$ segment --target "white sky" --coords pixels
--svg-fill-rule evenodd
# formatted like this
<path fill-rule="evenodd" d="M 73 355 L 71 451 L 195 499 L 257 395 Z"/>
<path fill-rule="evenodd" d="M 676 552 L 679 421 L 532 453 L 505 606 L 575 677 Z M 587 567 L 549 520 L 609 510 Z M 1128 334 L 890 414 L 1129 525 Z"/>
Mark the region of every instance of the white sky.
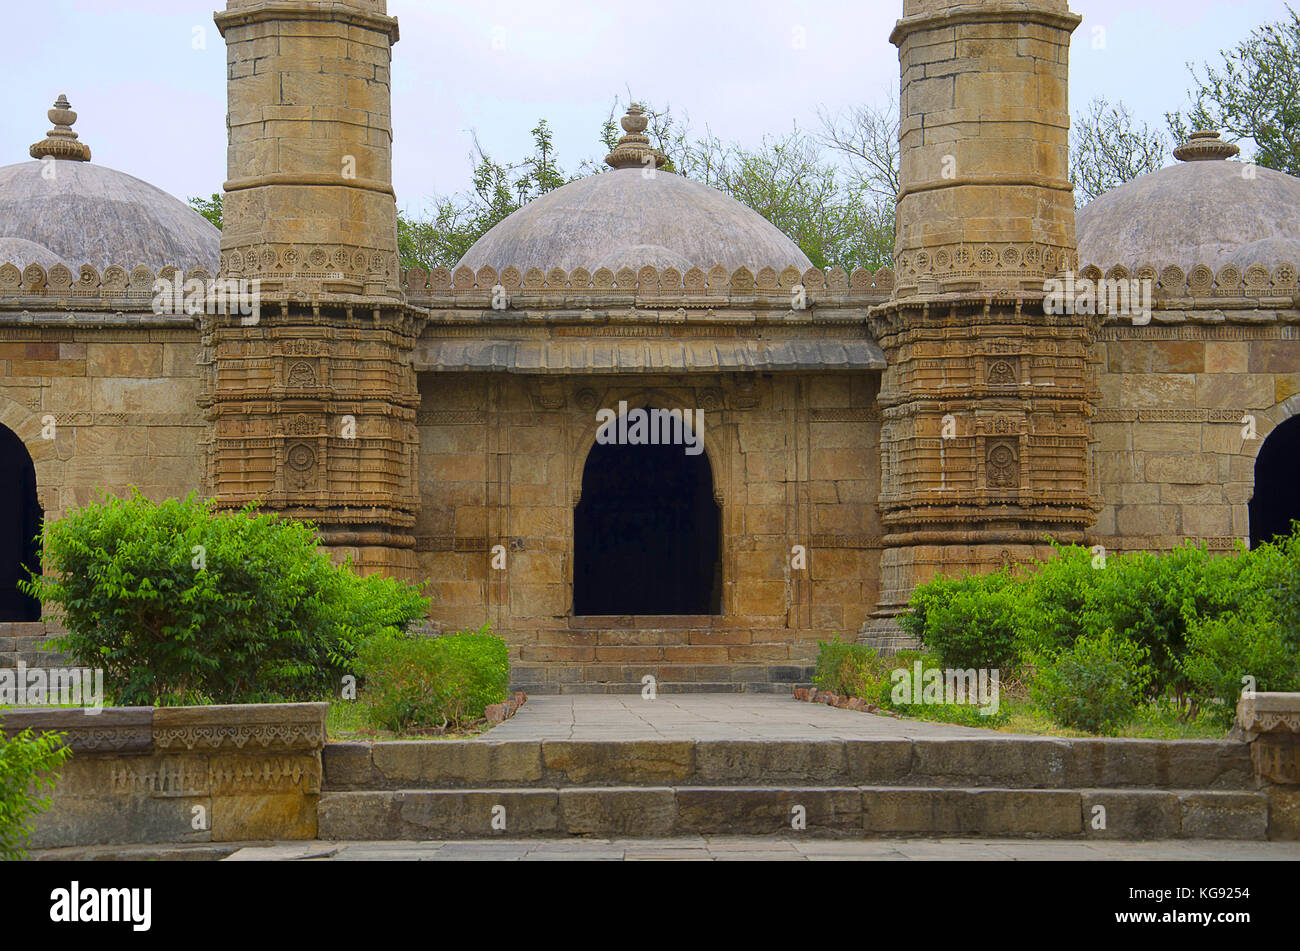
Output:
<path fill-rule="evenodd" d="M 626 4 L 592 0 L 455 0 L 388 0 L 402 27 L 394 63 L 395 184 L 401 208 L 420 209 L 432 194 L 466 188 L 469 178 L 470 129 L 498 159 L 518 160 L 530 149 L 529 131 L 542 116 L 550 120 L 561 163 L 571 171 L 584 159 L 604 156 L 597 136 L 614 94 L 627 94 L 689 114 L 694 129 L 755 145 L 763 133 L 816 126 L 819 105 L 833 111 L 855 102 L 883 100 L 898 75 L 897 50 L 887 42 L 902 0 L 667 0 Z M 0 165 L 21 161 L 49 127 L 44 113 L 62 92 L 81 116 L 75 129 L 93 150 L 95 162 L 134 174 L 182 198 L 219 191 L 225 176 L 225 52 L 210 15 L 221 0 L 1 0 L 8 39 L 3 60 L 4 108 L 0 110 Z M 1137 117 L 1164 128 L 1164 111 L 1185 106 L 1189 79 L 1186 63 L 1218 62 L 1218 51 L 1233 46 L 1257 26 L 1286 16 L 1284 0 L 1072 0 L 1085 22 L 1074 35 L 1071 68 L 1071 111 L 1098 95 L 1126 102 Z M 1103 49 L 1093 48 L 1098 26 L 1105 31 Z"/>

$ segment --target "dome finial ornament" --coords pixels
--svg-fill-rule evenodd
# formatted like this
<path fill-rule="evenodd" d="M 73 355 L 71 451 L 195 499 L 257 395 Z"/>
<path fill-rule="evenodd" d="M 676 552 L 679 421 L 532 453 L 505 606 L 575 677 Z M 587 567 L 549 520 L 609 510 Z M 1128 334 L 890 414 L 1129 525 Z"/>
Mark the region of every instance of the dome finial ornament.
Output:
<path fill-rule="evenodd" d="M 1225 160 L 1236 157 L 1240 152 L 1239 146 L 1222 141 L 1218 131 L 1192 131 L 1185 142 L 1176 147 L 1173 153 L 1176 159 L 1183 162 Z"/>
<path fill-rule="evenodd" d="M 667 163 L 667 156 L 661 151 L 650 144 L 650 139 L 644 133 L 649 123 L 643 106 L 633 102 L 628 108 L 626 115 L 620 120 L 625 133 L 605 160 L 608 165 L 615 169 L 632 168 L 650 168 L 659 169 Z"/>
<path fill-rule="evenodd" d="M 71 109 L 65 94 L 61 94 L 47 114 L 54 127 L 48 133 L 44 140 L 32 145 L 29 150 L 31 156 L 39 160 L 48 157 L 73 161 L 90 162 L 91 150 L 85 143 L 78 141 L 78 136 L 71 128 L 77 119 L 77 113 Z"/>

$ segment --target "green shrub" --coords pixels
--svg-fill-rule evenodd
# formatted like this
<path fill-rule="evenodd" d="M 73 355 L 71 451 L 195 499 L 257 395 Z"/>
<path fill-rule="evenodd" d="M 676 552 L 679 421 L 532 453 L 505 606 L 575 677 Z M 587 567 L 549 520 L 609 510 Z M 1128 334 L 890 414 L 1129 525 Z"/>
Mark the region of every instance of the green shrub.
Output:
<path fill-rule="evenodd" d="M 1172 692 L 1179 701 L 1190 693 L 1191 685 L 1180 663 L 1187 651 L 1187 627 L 1196 620 L 1217 617 L 1250 596 L 1250 583 L 1243 580 L 1250 564 L 1250 556 L 1242 552 L 1234 556 L 1211 556 L 1205 548 L 1188 544 L 1165 553 L 1131 553 L 1111 558 L 1106 569 L 1098 573 L 1098 583 L 1089 593 L 1082 626 L 1093 637 L 1109 630 L 1148 651 L 1152 676 L 1147 694 L 1152 698 Z"/>
<path fill-rule="evenodd" d="M 885 667 L 885 662 L 875 650 L 864 645 L 842 642 L 838 635 L 828 642 L 820 642 L 813 681 L 820 689 L 848 697 L 859 697 L 877 702 L 878 686 Z"/>
<path fill-rule="evenodd" d="M 31 828 L 29 819 L 49 806 L 50 798 L 41 792 L 51 792 L 58 777 L 57 770 L 72 753 L 63 743 L 64 734 L 48 732 L 38 734 L 26 729 L 9 739 L 0 731 L 0 860 L 24 859 Z"/>
<path fill-rule="evenodd" d="M 484 716 L 485 706 L 506 700 L 510 671 L 507 645 L 501 638 L 490 634 L 487 624 L 480 630 L 439 637 L 378 636 L 364 643 L 357 657 L 357 669 L 366 679 L 360 698 L 366 707 L 372 723 L 398 733 L 410 728 L 460 726 Z"/>
<path fill-rule="evenodd" d="M 915 590 L 910 605 L 913 612 L 900 618 L 900 624 L 929 650 L 937 654 L 943 666 L 958 668 L 998 668 L 1004 671 L 1018 665 L 1020 650 L 1021 611 L 1017 603 L 1023 594 L 1021 585 L 1005 571 L 985 575 L 969 575 L 954 579 L 937 578 Z"/>
<path fill-rule="evenodd" d="M 1182 661 L 1182 667 L 1193 687 L 1198 700 L 1212 719 L 1227 728 L 1235 717 L 1236 703 L 1248 678 L 1253 678 L 1254 689 L 1258 691 L 1300 691 L 1300 656 L 1286 637 L 1278 620 L 1259 611 L 1245 611 L 1226 615 L 1194 624 L 1188 636 L 1189 651 Z"/>
<path fill-rule="evenodd" d="M 1071 646 L 1049 657 L 1036 659 L 1037 674 L 1031 685 L 1031 696 L 1053 721 L 1060 725 L 1098 734 L 1113 735 L 1134 717 L 1150 677 L 1146 663 L 1149 652 L 1133 643 L 1108 631 L 1096 636 L 1083 635 Z"/>
<path fill-rule="evenodd" d="M 44 575 L 22 586 L 48 604 L 58 605 L 68 632 L 57 645 L 81 664 L 103 668 L 112 695 L 122 704 L 226 703 L 318 698 L 335 692 L 363 640 L 379 634 L 403 631 L 427 610 L 427 600 L 411 584 L 375 576 L 362 578 L 319 551 L 314 527 L 247 508 L 237 513 L 217 513 L 212 501 L 170 500 L 154 504 L 135 491 L 129 498 L 102 498 L 45 526 L 42 541 Z"/>
<path fill-rule="evenodd" d="M 1018 592 L 1022 597 L 1020 604 L 1022 612 L 1022 653 L 1050 653 L 1072 645 L 1078 637 L 1085 633 L 1086 609 L 1100 582 L 1100 573 L 1105 570 L 1088 547 L 1054 545 L 1055 555 L 1037 565 L 1033 572 L 1018 580 Z"/>

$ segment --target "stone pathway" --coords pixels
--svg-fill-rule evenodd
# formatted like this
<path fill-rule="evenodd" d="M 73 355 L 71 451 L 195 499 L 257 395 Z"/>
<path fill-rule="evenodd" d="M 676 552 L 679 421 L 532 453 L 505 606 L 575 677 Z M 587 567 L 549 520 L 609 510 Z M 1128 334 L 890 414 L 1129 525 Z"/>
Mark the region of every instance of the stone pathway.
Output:
<path fill-rule="evenodd" d="M 991 735 L 991 731 L 952 725 L 899 719 L 798 701 L 789 696 L 743 692 L 739 694 L 660 694 L 653 702 L 638 695 L 551 695 L 531 697 L 512 718 L 477 737 L 482 741 L 566 739 L 576 740 L 733 739 L 854 739 L 973 736 Z"/>
<path fill-rule="evenodd" d="M 224 861 L 587 861 L 700 860 L 711 861 L 897 861 L 958 860 L 999 861 L 1030 860 L 1103 861 L 1300 861 L 1300 842 L 1257 842 L 1186 840 L 1148 842 L 990 839 L 802 839 L 790 837 L 684 837 L 667 839 L 618 839 L 510 840 L 322 842 L 288 843 L 240 848 Z"/>

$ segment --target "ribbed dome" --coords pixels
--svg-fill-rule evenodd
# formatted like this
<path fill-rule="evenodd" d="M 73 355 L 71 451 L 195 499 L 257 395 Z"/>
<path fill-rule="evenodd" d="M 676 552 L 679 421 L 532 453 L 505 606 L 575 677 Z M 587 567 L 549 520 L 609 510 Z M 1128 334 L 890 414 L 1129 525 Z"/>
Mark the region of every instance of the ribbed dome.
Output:
<path fill-rule="evenodd" d="M 143 264 L 155 270 L 170 264 L 184 270 L 200 266 L 215 273 L 219 262 L 220 231 L 190 207 L 163 191 L 131 175 L 90 163 L 90 150 L 70 128 L 78 117 L 62 95 L 48 114 L 53 125 L 45 140 L 30 147 L 34 161 L 0 167 L 0 251 L 0 263 L 7 260 L 21 268 L 31 263 L 64 262 L 74 271 L 87 262 L 101 270 L 112 264 L 130 268 Z"/>
<path fill-rule="evenodd" d="M 578 180 L 545 194 L 506 218 L 480 238 L 467 252 L 460 263 L 476 270 L 486 265 L 502 271 L 506 266 L 595 270 L 600 267 L 672 266 L 683 271 L 694 265 L 706 270 L 720 264 L 730 270 L 770 266 L 779 271 L 791 265 L 803 271 L 812 264 L 795 243 L 760 215 L 720 191 L 659 169 L 649 178 L 638 168 L 621 168 Z"/>
<path fill-rule="evenodd" d="M 83 162 L 49 159 L 0 167 L 0 238 L 19 238 L 41 246 L 76 268 L 87 262 L 100 270 L 114 263 L 129 268 L 142 264 L 156 270 L 170 264 L 185 270 L 199 266 L 215 273 L 219 260 L 220 231 L 186 204 L 140 179 L 112 169 Z M 47 162 L 52 162 L 53 177 L 41 176 Z M 32 262 L 14 261 L 20 267 Z"/>
<path fill-rule="evenodd" d="M 641 105 L 633 103 L 620 121 L 625 133 L 605 160 L 613 170 L 572 182 L 534 200 L 492 228 L 469 249 L 459 264 L 476 271 L 485 265 L 500 271 L 507 267 L 572 270 L 581 267 L 589 270 L 672 266 L 683 273 L 694 266 L 706 271 L 719 264 L 733 272 L 743 266 L 755 272 L 766 265 L 779 271 L 792 264 L 802 272 L 812 265 L 796 244 L 763 217 L 720 191 L 663 170 L 667 157 L 653 146 L 645 132 L 649 121 Z"/>
<path fill-rule="evenodd" d="M 1113 264 L 1166 266 L 1174 263 L 1185 270 L 1201 263 L 1217 270 L 1228 263 L 1276 265 L 1284 260 L 1300 263 L 1290 249 L 1300 247 L 1300 179 L 1274 170 L 1223 160 L 1231 147 L 1216 141 L 1207 145 L 1203 139 L 1179 148 L 1184 154 L 1201 152 L 1203 160 L 1184 161 L 1133 180 L 1102 195 L 1077 212 L 1079 262 L 1107 268 Z M 1254 254 L 1262 255 L 1260 260 L 1244 260 Z"/>

